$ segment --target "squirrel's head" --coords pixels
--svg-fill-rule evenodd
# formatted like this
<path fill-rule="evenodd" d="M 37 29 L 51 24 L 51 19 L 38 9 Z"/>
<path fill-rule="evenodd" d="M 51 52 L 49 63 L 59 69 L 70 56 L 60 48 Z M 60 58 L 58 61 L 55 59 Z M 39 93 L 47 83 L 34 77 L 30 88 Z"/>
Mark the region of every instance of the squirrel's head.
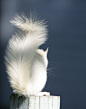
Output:
<path fill-rule="evenodd" d="M 48 63 L 47 55 L 48 53 L 48 49 L 49 49 L 48 47 L 45 51 L 42 49 L 38 49 L 37 51 L 40 56 L 41 56 L 46 67 L 47 69 Z"/>

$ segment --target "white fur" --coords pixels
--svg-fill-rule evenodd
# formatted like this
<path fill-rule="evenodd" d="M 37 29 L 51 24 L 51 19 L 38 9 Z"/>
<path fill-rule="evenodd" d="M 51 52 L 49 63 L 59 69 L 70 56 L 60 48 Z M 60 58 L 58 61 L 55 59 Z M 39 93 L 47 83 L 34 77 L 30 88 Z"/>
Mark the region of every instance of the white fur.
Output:
<path fill-rule="evenodd" d="M 40 21 L 33 18 L 32 17 L 28 18 L 22 15 L 22 16 L 17 15 L 11 22 L 12 24 L 21 30 L 20 33 L 18 33 L 12 37 L 9 41 L 9 43 L 7 47 L 5 58 L 6 68 L 7 66 L 7 71 L 9 78 L 10 83 L 12 88 L 13 88 L 13 91 L 19 95 L 24 95 L 26 96 L 35 95 L 41 91 L 45 85 L 47 78 L 47 67 L 48 63 L 47 56 L 48 49 L 45 51 L 37 48 L 44 43 L 47 39 L 47 32 L 46 25 L 44 25 L 43 21 Z"/>

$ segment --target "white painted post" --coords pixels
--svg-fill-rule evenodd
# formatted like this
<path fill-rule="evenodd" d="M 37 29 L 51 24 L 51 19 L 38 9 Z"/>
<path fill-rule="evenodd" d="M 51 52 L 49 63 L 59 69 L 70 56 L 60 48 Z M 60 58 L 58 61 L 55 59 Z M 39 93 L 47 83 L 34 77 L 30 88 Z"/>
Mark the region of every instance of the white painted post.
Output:
<path fill-rule="evenodd" d="M 25 96 L 20 96 L 20 97 L 16 94 L 12 94 L 10 100 L 10 109 L 60 109 L 60 96 L 31 96 L 28 98 L 23 97 Z"/>

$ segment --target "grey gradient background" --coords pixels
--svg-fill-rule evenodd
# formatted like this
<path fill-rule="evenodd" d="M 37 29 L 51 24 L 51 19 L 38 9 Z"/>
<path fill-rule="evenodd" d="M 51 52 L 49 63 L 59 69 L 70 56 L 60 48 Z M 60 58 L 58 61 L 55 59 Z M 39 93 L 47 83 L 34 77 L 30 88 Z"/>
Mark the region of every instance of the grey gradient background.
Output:
<path fill-rule="evenodd" d="M 22 12 L 28 15 L 30 11 L 36 11 L 41 18 L 41 19 L 45 19 L 47 22 L 49 33 L 48 40 L 45 45 L 42 45 L 41 48 L 45 49 L 49 46 L 49 51 L 48 55 L 49 63 L 48 80 L 46 85 L 44 89 L 44 91 L 48 91 L 53 95 L 57 96 L 61 96 L 61 109 L 86 109 L 86 0 L 1 0 L 1 35 L 0 39 L 1 43 L 0 48 L 0 69 L 1 67 L 0 74 L 0 109 L 9 109 L 10 97 L 12 90 L 8 81 L 5 67 L 4 62 L 4 57 L 6 46 L 10 37 L 14 34 L 16 29 L 11 25 L 9 21 L 13 18 L 16 13 L 20 14 Z"/>

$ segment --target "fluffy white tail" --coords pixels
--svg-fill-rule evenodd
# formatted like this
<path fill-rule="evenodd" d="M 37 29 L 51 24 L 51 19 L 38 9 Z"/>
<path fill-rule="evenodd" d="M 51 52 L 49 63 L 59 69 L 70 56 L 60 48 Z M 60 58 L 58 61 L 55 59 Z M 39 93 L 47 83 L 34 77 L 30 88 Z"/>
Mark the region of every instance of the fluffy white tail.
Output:
<path fill-rule="evenodd" d="M 11 22 L 12 24 L 21 30 L 20 32 L 15 35 L 9 40 L 9 44 L 8 44 L 5 57 L 5 61 L 7 69 L 8 77 L 9 75 L 9 80 L 11 84 L 12 89 L 13 87 L 14 92 L 19 94 L 20 95 L 26 95 L 27 91 L 27 85 L 29 81 L 30 71 L 31 65 L 35 55 L 36 51 L 37 48 L 44 43 L 47 39 L 46 34 L 47 36 L 47 32 L 46 25 L 42 22 L 44 21 L 38 20 L 38 21 L 34 18 L 31 16 L 32 17 L 28 18 L 27 17 L 22 15 L 22 16 L 17 15 Z"/>

